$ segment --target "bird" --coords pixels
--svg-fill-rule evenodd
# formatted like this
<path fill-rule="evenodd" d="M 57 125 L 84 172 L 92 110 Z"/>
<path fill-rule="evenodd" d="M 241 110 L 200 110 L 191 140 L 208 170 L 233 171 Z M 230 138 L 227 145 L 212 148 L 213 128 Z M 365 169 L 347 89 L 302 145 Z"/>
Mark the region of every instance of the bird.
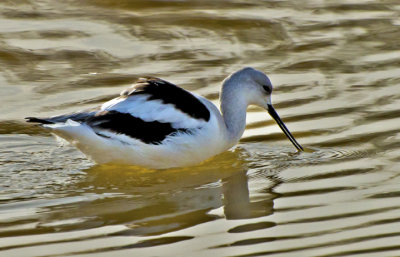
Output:
<path fill-rule="evenodd" d="M 112 163 L 133 165 L 153 169 L 164 169 L 196 165 L 208 159 L 229 149 L 237 144 L 244 132 L 246 124 L 246 110 L 249 105 L 255 105 L 264 108 L 270 115 L 299 152 L 303 151 L 303 147 L 299 144 L 278 115 L 272 104 L 271 97 L 273 87 L 268 76 L 264 73 L 251 67 L 245 67 L 231 74 L 223 80 L 220 95 L 220 110 L 210 101 L 203 97 L 185 90 L 171 83 L 156 77 L 140 78 L 129 88 L 121 92 L 119 96 L 106 102 L 99 107 L 67 114 L 45 118 L 29 117 L 25 118 L 27 122 L 38 123 L 55 135 L 64 139 L 76 147 L 90 159 L 99 164 Z"/>

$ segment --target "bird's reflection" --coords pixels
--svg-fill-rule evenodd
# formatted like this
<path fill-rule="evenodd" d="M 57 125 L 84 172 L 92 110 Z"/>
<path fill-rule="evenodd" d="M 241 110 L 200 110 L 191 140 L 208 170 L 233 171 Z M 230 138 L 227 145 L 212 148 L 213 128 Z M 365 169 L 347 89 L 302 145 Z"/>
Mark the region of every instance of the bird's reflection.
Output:
<path fill-rule="evenodd" d="M 158 170 L 145 170 L 138 168 L 126 166 L 109 165 L 95 166 L 87 170 L 87 176 L 81 181 L 71 186 L 68 191 L 81 197 L 80 201 L 56 207 L 47 216 L 48 220 L 61 219 L 67 220 L 76 219 L 82 219 L 82 223 L 75 225 L 79 227 L 94 227 L 115 224 L 126 224 L 130 229 L 123 233 L 138 235 L 156 235 L 178 230 L 223 217 L 230 219 L 242 219 L 272 214 L 272 199 L 268 197 L 263 201 L 252 202 L 249 195 L 247 171 L 248 167 L 233 153 L 225 153 L 214 161 L 195 167 L 180 169 Z M 75 224 L 69 224 L 57 230 L 68 230 L 73 229 Z M 64 209 L 68 207 L 68 213 Z"/>

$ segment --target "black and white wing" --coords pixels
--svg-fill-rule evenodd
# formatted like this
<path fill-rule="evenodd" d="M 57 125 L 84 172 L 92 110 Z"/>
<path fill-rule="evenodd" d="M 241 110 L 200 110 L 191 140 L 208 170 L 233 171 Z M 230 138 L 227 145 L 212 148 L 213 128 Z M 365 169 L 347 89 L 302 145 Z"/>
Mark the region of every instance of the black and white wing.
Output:
<path fill-rule="evenodd" d="M 41 119 L 41 118 L 28 117 L 28 122 L 36 122 L 48 125 L 62 123 L 70 120 L 88 125 L 99 135 L 110 138 L 112 134 L 122 134 L 141 141 L 148 144 L 160 144 L 166 137 L 175 133 L 182 132 L 190 133 L 192 129 L 200 128 L 208 122 L 211 114 L 207 107 L 195 96 L 181 88 L 166 81 L 156 78 L 146 78 L 140 80 L 128 89 L 122 92 L 120 96 L 105 103 L 100 108 L 87 111 Z"/>

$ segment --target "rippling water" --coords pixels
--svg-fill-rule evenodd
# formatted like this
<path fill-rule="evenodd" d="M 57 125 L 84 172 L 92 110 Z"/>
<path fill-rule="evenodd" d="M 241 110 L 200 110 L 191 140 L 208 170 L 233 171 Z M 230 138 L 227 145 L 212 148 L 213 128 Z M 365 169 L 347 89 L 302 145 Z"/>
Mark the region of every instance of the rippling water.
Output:
<path fill-rule="evenodd" d="M 145 1 L 71 0 L 65 1 L 7 0 L 0 3 L 0 256 L 320 256 L 400 256 L 400 181 L 398 165 L 400 158 L 400 3 L 396 0 L 328 1 L 319 0 L 297 1 Z M 300 143 L 308 148 L 307 152 L 296 154 L 292 146 L 266 112 L 258 108 L 249 108 L 246 133 L 237 147 L 197 167 L 157 171 L 125 166 L 95 165 L 70 145 L 61 147 L 47 131 L 24 123 L 23 117 L 53 115 L 94 106 L 114 96 L 140 76 L 151 75 L 163 78 L 204 96 L 218 104 L 219 84 L 226 75 L 245 66 L 252 66 L 268 73 L 275 87 L 273 99 L 278 112 Z"/>

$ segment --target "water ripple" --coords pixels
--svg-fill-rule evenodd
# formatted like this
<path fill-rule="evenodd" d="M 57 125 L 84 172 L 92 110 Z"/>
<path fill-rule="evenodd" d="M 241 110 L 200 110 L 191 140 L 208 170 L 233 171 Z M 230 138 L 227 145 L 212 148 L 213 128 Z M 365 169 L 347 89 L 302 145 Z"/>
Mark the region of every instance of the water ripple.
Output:
<path fill-rule="evenodd" d="M 0 114 L 0 256 L 111 256 L 276 256 L 342 256 L 347 255 L 398 256 L 400 201 L 398 163 L 400 159 L 399 106 L 399 1 L 305 1 L 300 4 L 295 1 L 128 1 L 87 0 L 83 1 L 17 1 L 0 3 Z M 161 77 L 204 96 L 216 103 L 221 82 L 226 75 L 244 66 L 252 66 L 269 74 L 274 87 L 273 102 L 279 114 L 306 151 L 298 153 L 262 108 L 249 108 L 245 134 L 237 147 L 194 167 L 158 171 L 120 165 L 95 165 L 70 146 L 59 147 L 47 131 L 24 123 L 24 116 L 52 115 L 96 106 L 116 95 L 139 77 L 147 75 Z"/>

